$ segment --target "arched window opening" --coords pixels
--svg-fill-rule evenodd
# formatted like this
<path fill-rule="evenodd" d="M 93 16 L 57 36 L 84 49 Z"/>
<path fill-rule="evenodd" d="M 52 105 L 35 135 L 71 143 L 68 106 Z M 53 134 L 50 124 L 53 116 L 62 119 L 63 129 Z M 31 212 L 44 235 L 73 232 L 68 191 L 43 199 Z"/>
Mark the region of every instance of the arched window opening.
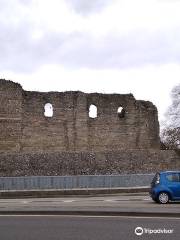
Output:
<path fill-rule="evenodd" d="M 97 118 L 97 107 L 95 105 L 91 104 L 89 108 L 89 117 L 92 118 Z"/>
<path fill-rule="evenodd" d="M 44 107 L 44 116 L 47 117 L 53 117 L 53 108 L 52 104 L 48 103 L 46 103 Z"/>
<path fill-rule="evenodd" d="M 125 109 L 121 106 L 120 106 L 117 111 L 118 117 L 120 118 L 124 118 L 125 116 Z"/>

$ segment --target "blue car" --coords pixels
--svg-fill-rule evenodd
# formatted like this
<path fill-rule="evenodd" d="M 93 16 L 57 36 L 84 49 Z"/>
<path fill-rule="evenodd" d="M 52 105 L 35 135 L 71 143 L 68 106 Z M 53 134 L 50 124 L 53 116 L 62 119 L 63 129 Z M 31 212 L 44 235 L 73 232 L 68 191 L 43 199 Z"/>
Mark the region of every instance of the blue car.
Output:
<path fill-rule="evenodd" d="M 150 195 L 152 199 L 156 202 L 164 204 L 168 203 L 170 201 L 175 201 L 180 200 L 180 171 L 167 171 L 163 172 L 157 172 L 154 177 L 152 181 L 151 186 Z"/>

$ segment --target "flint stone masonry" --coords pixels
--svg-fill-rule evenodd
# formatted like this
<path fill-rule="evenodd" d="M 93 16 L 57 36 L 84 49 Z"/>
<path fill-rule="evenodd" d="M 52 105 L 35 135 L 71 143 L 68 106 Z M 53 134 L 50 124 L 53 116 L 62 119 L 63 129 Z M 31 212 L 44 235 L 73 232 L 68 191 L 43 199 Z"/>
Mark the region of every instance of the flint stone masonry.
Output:
<path fill-rule="evenodd" d="M 180 156 L 174 151 L 161 151 L 160 148 L 158 115 L 156 107 L 150 102 L 135 99 L 132 94 L 103 94 L 95 93 L 87 94 L 79 91 L 73 92 L 34 92 L 24 91 L 20 85 L 11 81 L 0 79 L 0 176 L 40 176 L 87 175 L 97 175 L 137 173 L 153 173 L 159 170 L 167 170 L 180 169 Z M 89 115 L 89 109 L 91 105 L 97 106 L 97 117 L 92 119 Z M 45 105 L 50 107 L 53 112 L 45 114 Z M 120 113 L 117 109 L 121 109 Z"/>
<path fill-rule="evenodd" d="M 165 170 L 175 170 L 180 169 L 180 160 L 178 155 L 173 151 L 160 150 L 153 151 L 155 150 L 131 150 L 133 151 L 103 152 L 90 153 L 88 152 L 80 152 L 40 153 L 0 154 L 0 177 L 9 176 L 54 176 L 77 175 L 111 175 L 137 173 L 154 173 L 158 171 Z"/>
<path fill-rule="evenodd" d="M 22 94 L 23 94 L 21 86 L 12 82 L 3 80 L 0 80 L 0 152 L 18 152 L 20 149 L 22 134 L 22 104 L 23 98 Z"/>
<path fill-rule="evenodd" d="M 25 152 L 72 151 L 115 151 L 127 149 L 159 149 L 159 126 L 157 113 L 157 109 L 151 102 L 135 100 L 132 94 L 104 94 L 94 93 L 88 94 L 81 92 L 34 92 L 24 91 L 20 85 L 10 81 L 0 80 L 0 128 L 1 132 L 0 141 L 0 152 Z M 44 114 L 44 107 L 49 102 L 53 108 L 53 117 L 47 117 Z M 93 103 L 97 108 L 97 118 L 89 118 L 89 108 Z M 117 111 L 119 107 L 123 107 L 124 114 L 119 115 Z"/>

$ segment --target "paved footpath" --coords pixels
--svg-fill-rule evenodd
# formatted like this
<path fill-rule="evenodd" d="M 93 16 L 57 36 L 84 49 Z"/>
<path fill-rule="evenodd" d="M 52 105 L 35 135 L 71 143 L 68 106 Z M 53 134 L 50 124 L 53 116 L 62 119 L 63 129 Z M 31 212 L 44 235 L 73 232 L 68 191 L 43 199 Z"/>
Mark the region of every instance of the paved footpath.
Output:
<path fill-rule="evenodd" d="M 101 214 L 108 215 L 119 215 L 152 216 L 157 216 L 180 217 L 180 202 L 165 204 L 165 205 L 154 203 L 148 195 L 147 193 L 141 193 L 139 194 L 120 194 L 88 197 L 86 196 L 79 197 L 75 196 L 70 197 L 48 198 L 35 198 L 13 199 L 0 199 L 0 214 L 28 214 L 47 214 L 66 215 L 70 214 L 93 215 Z"/>

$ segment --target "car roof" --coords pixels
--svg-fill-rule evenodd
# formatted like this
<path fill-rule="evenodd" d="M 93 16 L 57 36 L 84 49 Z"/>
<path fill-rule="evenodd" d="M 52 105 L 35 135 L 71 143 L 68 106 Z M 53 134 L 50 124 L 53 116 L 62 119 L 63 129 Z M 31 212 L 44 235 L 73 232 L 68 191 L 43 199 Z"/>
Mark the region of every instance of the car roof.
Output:
<path fill-rule="evenodd" d="M 180 173 L 180 170 L 174 171 L 176 170 L 173 171 L 167 171 L 159 172 L 159 174 L 174 173 Z"/>

